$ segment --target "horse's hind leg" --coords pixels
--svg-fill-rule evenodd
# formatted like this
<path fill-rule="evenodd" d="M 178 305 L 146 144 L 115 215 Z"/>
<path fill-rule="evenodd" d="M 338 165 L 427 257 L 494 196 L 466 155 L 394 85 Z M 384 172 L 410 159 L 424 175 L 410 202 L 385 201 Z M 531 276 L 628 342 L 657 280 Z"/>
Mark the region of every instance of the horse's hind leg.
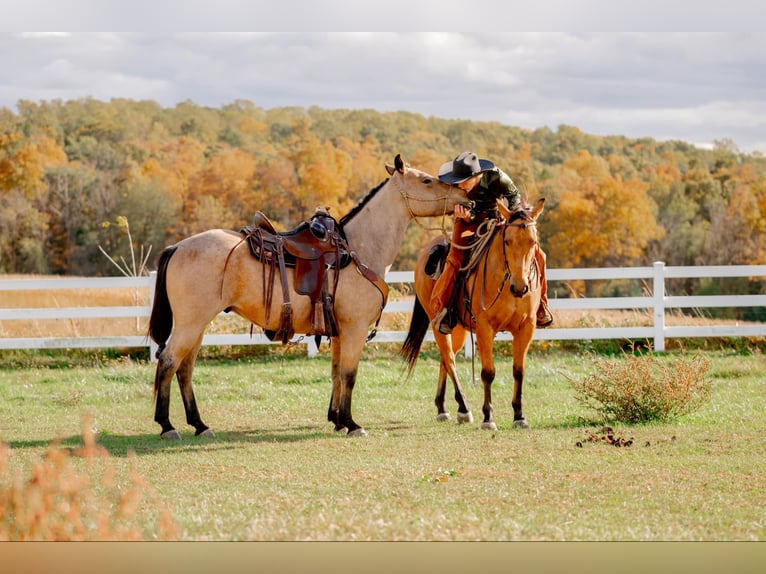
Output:
<path fill-rule="evenodd" d="M 473 423 L 473 416 L 470 410 L 467 406 L 467 402 L 461 385 L 458 379 L 454 361 L 453 362 L 453 384 L 455 392 L 454 398 L 458 404 L 458 423 Z M 461 350 L 466 341 L 467 331 L 458 325 L 453 331 L 452 336 L 452 347 L 455 355 Z"/>
<path fill-rule="evenodd" d="M 465 340 L 465 331 L 456 327 L 451 337 L 435 332 L 435 340 L 440 351 L 441 359 L 439 378 L 435 403 L 438 409 L 437 420 L 449 420 L 449 415 L 445 410 L 444 402 L 446 391 L 446 377 L 448 376 L 452 381 L 455 393 L 454 397 L 458 405 L 458 411 L 457 420 L 458 424 L 473 422 L 473 416 L 467 405 L 466 399 L 457 375 L 455 351 L 460 349 Z"/>
<path fill-rule="evenodd" d="M 446 385 L 447 375 L 446 369 L 443 363 L 440 362 L 439 373 L 437 385 L 437 390 L 435 399 L 435 403 L 437 410 L 437 421 L 446 421 L 450 420 L 450 415 L 445 406 Z"/>
<path fill-rule="evenodd" d="M 170 388 L 173 376 L 178 374 L 179 382 L 187 411 L 187 421 L 189 417 L 187 398 L 184 394 L 184 387 L 183 380 L 188 380 L 190 390 L 191 373 L 203 332 L 199 329 L 196 336 L 185 336 L 180 330 L 175 330 L 167 347 L 160 353 L 155 378 L 156 407 L 154 421 L 161 425 L 161 437 L 165 439 L 180 439 L 180 435 L 171 423 L 169 417 Z M 191 361 L 187 360 L 191 355 Z"/>
<path fill-rule="evenodd" d="M 155 399 L 156 403 L 154 421 L 161 425 L 161 437 L 167 439 L 180 439 L 180 436 L 171 423 L 169 417 L 170 387 L 170 383 L 178 368 L 178 362 L 170 349 L 167 346 L 160 354 L 158 358 L 158 363 L 155 375 Z"/>
<path fill-rule="evenodd" d="M 185 410 L 187 423 L 195 428 L 195 436 L 214 436 L 213 432 L 208 426 L 204 424 L 199 413 L 194 394 L 192 379 L 193 372 L 196 361 L 202 342 L 202 335 L 200 335 L 195 346 L 185 357 L 182 361 L 176 374 Z"/>

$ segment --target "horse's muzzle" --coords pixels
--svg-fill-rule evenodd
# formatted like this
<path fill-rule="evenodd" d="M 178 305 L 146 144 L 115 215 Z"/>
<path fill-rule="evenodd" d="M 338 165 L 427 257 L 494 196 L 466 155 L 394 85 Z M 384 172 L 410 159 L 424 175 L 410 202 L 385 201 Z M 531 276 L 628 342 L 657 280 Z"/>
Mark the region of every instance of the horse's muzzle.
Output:
<path fill-rule="evenodd" d="M 521 298 L 529 292 L 529 286 L 525 283 L 522 288 L 519 288 L 515 285 L 511 283 L 510 287 L 511 294 L 518 298 Z"/>

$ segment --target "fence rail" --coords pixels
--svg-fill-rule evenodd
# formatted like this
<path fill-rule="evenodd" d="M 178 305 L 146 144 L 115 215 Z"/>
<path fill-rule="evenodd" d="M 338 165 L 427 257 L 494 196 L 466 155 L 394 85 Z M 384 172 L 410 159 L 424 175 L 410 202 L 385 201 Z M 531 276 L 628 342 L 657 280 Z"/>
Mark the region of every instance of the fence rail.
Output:
<path fill-rule="evenodd" d="M 720 266 L 674 267 L 658 262 L 650 267 L 568 269 L 548 269 L 548 282 L 563 281 L 633 279 L 652 280 L 651 296 L 599 297 L 550 299 L 551 310 L 577 310 L 636 309 L 653 310 L 653 325 L 630 327 L 552 328 L 536 331 L 535 340 L 651 339 L 655 351 L 664 351 L 666 338 L 723 337 L 766 337 L 766 323 L 724 325 L 666 326 L 666 311 L 673 308 L 766 307 L 766 294 L 742 294 L 698 296 L 666 296 L 666 280 L 677 278 L 739 277 L 766 278 L 766 265 L 748 266 Z M 126 288 L 149 289 L 151 302 L 154 293 L 155 277 L 154 273 L 145 277 L 28 279 L 0 279 L 0 322 L 59 319 L 134 318 L 149 317 L 150 305 L 49 308 L 3 308 L 4 292 L 31 290 L 82 290 L 85 299 L 90 289 Z M 0 337 L 0 349 L 118 348 L 149 347 L 152 357 L 155 349 L 153 342 L 140 335 L 95 337 L 48 337 L 20 338 Z M 205 334 L 202 345 L 212 346 L 276 344 L 260 333 Z M 413 307 L 412 300 L 390 300 L 383 313 L 410 313 Z M 374 342 L 402 342 L 407 334 L 403 331 L 379 331 Z M 413 283 L 413 271 L 399 271 L 386 274 L 388 284 Z M 312 357 L 317 351 L 312 337 L 305 337 L 300 344 L 306 345 L 308 354 Z M 511 340 L 510 333 L 502 332 L 497 334 L 496 340 Z M 433 340 L 433 335 L 429 332 L 425 340 Z"/>

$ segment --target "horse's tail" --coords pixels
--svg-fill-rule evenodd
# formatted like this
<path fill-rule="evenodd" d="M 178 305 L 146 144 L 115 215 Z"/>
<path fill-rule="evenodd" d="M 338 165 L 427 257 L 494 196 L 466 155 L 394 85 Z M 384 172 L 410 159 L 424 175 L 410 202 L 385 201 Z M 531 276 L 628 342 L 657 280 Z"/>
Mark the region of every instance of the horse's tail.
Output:
<path fill-rule="evenodd" d="M 167 292 L 167 285 L 166 280 L 168 263 L 175 252 L 178 246 L 170 246 L 161 253 L 158 260 L 158 266 L 154 297 L 148 328 L 148 336 L 157 343 L 159 347 L 156 355 L 158 358 L 171 334 L 173 323 L 173 315 Z"/>
<path fill-rule="evenodd" d="M 401 348 L 399 352 L 400 356 L 406 360 L 408 364 L 408 376 L 410 376 L 417 361 L 422 343 L 429 328 L 430 322 L 427 314 L 422 304 L 416 295 L 408 332 Z"/>

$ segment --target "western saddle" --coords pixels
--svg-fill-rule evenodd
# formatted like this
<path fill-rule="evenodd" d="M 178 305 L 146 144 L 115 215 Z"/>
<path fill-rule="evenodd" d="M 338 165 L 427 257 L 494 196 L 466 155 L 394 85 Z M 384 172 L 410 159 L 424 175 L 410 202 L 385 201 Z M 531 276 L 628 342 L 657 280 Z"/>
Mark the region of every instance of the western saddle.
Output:
<path fill-rule="evenodd" d="M 329 213 L 328 208 L 318 207 L 309 220 L 303 222 L 291 231 L 277 232 L 273 224 L 265 214 L 259 211 L 255 214 L 253 224 L 240 230 L 248 244 L 251 252 L 263 265 L 264 303 L 266 310 L 266 323 L 268 323 L 273 295 L 275 276 L 278 268 L 283 294 L 280 326 L 277 331 L 266 330 L 265 334 L 272 341 L 279 338 L 284 345 L 295 335 L 286 268 L 294 268 L 294 289 L 298 294 L 309 296 L 312 306 L 312 326 L 309 335 L 317 336 L 317 344 L 322 336 L 332 337 L 339 334 L 334 312 L 334 299 L 338 284 L 339 271 L 353 260 L 362 275 L 372 282 L 381 292 L 383 299 L 381 313 L 387 299 L 388 286 L 383 279 L 363 265 L 356 254 L 349 249 L 343 230 L 338 223 Z M 328 269 L 335 269 L 334 279 L 330 285 Z M 374 329 L 369 338 L 375 335 Z"/>

